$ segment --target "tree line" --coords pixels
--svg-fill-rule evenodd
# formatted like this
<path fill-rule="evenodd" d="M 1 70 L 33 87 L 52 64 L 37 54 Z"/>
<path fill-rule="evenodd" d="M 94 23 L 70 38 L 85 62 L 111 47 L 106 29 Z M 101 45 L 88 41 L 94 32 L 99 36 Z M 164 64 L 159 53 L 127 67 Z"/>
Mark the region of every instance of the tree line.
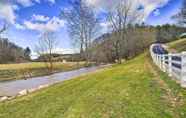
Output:
<path fill-rule="evenodd" d="M 0 64 L 5 63 L 19 63 L 27 61 L 30 61 L 30 57 L 31 51 L 29 47 L 28 47 L 25 49 L 24 49 L 21 47 L 9 41 L 8 38 L 4 38 L 0 37 Z M 3 27 L 3 28 L 0 29 L 0 34 L 4 32 L 7 28 L 5 24 Z"/>
<path fill-rule="evenodd" d="M 28 47 L 25 49 L 24 49 L 9 41 L 8 39 L 4 38 L 0 38 L 0 63 L 19 63 L 23 62 L 30 61 L 30 55 L 31 51 Z"/>
<path fill-rule="evenodd" d="M 177 39 L 181 33 L 185 32 L 185 28 L 179 26 L 166 24 L 161 26 L 150 26 L 143 24 L 145 23 L 140 23 L 143 18 L 143 11 L 137 7 L 134 9 L 134 3 L 130 0 L 122 0 L 111 9 L 108 9 L 107 16 L 107 21 L 109 24 L 108 28 L 110 32 L 98 37 L 97 36 L 100 32 L 99 27 L 100 29 L 99 23 L 100 23 L 96 16 L 96 13 L 92 7 L 88 5 L 82 0 L 74 0 L 70 1 L 71 7 L 62 11 L 61 15 L 63 19 L 67 20 L 67 26 L 70 38 L 71 38 L 74 45 L 79 48 L 80 52 L 80 56 L 88 62 L 90 61 L 101 62 L 116 62 L 121 63 L 122 59 L 129 59 L 144 51 L 145 49 L 149 48 L 150 44 L 155 42 L 164 43 L 172 41 Z"/>
<path fill-rule="evenodd" d="M 156 29 L 156 41 L 160 43 L 165 43 L 173 41 L 179 39 L 181 34 L 186 32 L 186 28 L 184 27 L 177 26 L 175 25 L 166 24 L 161 26 L 157 26 L 155 27 Z"/>

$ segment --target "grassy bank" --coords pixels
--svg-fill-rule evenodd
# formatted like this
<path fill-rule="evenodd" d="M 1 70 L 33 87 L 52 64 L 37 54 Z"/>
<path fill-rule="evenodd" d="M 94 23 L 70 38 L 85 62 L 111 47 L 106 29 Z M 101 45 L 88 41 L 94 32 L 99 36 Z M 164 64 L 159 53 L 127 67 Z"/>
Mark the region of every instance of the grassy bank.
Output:
<path fill-rule="evenodd" d="M 182 39 L 175 41 L 168 44 L 169 48 L 176 50 L 177 52 L 186 51 L 186 39 Z"/>
<path fill-rule="evenodd" d="M 33 77 L 47 75 L 48 73 L 45 63 L 39 62 L 33 62 L 31 63 L 12 64 L 0 64 L 0 81 L 14 80 L 17 79 L 25 79 L 29 77 Z M 71 62 L 65 63 L 57 62 L 55 63 L 54 64 L 54 72 L 68 71 L 71 70 L 79 68 L 84 66 L 84 64 L 82 61 L 78 66 L 76 62 Z"/>
<path fill-rule="evenodd" d="M 168 78 L 165 74 L 158 71 L 156 67 L 154 67 L 146 54 L 141 55 L 136 58 L 121 65 L 115 65 L 106 69 L 71 80 L 65 82 L 45 89 L 34 93 L 24 97 L 18 98 L 14 100 L 5 102 L 0 104 L 0 118 L 163 118 L 186 118 L 186 92 L 182 89 L 173 81 Z"/>

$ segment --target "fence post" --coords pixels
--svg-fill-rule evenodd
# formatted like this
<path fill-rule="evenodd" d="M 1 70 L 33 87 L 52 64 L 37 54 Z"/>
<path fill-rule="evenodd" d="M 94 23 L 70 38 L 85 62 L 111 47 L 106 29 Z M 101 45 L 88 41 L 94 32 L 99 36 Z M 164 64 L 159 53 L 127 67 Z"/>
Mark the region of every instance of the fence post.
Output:
<path fill-rule="evenodd" d="M 155 63 L 155 56 L 156 55 L 152 54 L 152 58 L 154 63 Z"/>
<path fill-rule="evenodd" d="M 155 54 L 155 63 L 157 66 L 157 62 L 158 58 L 157 54 Z"/>
<path fill-rule="evenodd" d="M 162 69 L 162 55 L 159 55 L 159 64 L 161 71 Z"/>
<path fill-rule="evenodd" d="M 172 75 L 172 54 L 170 52 L 168 55 L 168 73 L 171 78 Z"/>
<path fill-rule="evenodd" d="M 158 67 L 158 54 L 156 54 L 156 64 Z"/>
<path fill-rule="evenodd" d="M 162 71 L 162 55 L 159 55 L 159 67 Z"/>
<path fill-rule="evenodd" d="M 182 52 L 181 57 L 182 58 L 181 61 L 181 67 L 182 65 L 181 72 L 181 86 L 185 88 L 186 88 L 186 52 Z"/>
<path fill-rule="evenodd" d="M 160 56 L 161 55 L 157 54 L 157 59 L 158 57 L 157 61 L 158 59 L 157 64 L 159 68 L 160 66 Z"/>
<path fill-rule="evenodd" d="M 162 55 L 162 66 L 163 72 L 166 72 L 165 63 L 165 55 Z"/>

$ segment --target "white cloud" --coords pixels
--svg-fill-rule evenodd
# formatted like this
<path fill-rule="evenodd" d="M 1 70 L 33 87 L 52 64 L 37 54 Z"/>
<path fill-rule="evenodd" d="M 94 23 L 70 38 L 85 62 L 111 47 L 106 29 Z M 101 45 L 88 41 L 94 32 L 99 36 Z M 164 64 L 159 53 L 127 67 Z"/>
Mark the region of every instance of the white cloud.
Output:
<path fill-rule="evenodd" d="M 38 0 L 34 0 L 38 3 L 42 2 L 39 0 Z"/>
<path fill-rule="evenodd" d="M 17 0 L 17 3 L 21 4 L 22 6 L 27 7 L 34 5 L 33 4 L 32 0 Z"/>
<path fill-rule="evenodd" d="M 46 16 L 42 15 L 38 15 L 34 14 L 32 17 L 32 20 L 35 21 L 40 21 L 45 22 L 49 20 L 50 18 Z"/>
<path fill-rule="evenodd" d="M 140 5 L 143 6 L 144 18 L 145 19 L 156 9 L 162 7 L 167 4 L 170 0 L 133 0 L 132 2 L 135 7 L 136 5 L 136 7 Z M 113 9 L 113 7 L 117 5 L 120 1 L 125 1 L 123 0 L 85 0 L 87 3 L 94 6 L 94 8 L 101 10 L 109 10 Z"/>
<path fill-rule="evenodd" d="M 0 18 L 6 19 L 5 20 L 9 23 L 14 24 L 16 19 L 16 15 L 15 15 L 13 6 L 9 4 L 1 3 L 0 1 Z"/>
<path fill-rule="evenodd" d="M 24 26 L 17 23 L 14 25 L 16 28 L 16 29 L 23 30 L 26 28 Z"/>
<path fill-rule="evenodd" d="M 20 0 L 15 0 L 17 3 L 25 7 L 28 7 L 34 5 L 34 3 L 41 3 L 41 0 Z M 55 4 L 55 0 L 42 0 L 43 1 L 49 2 L 53 4 Z"/>
<path fill-rule="evenodd" d="M 101 22 L 100 25 L 102 28 L 102 33 L 110 32 L 109 31 L 110 27 L 109 29 L 110 25 L 111 27 L 111 23 L 107 21 L 105 22 Z"/>
<path fill-rule="evenodd" d="M 103 27 L 107 27 L 111 24 L 108 22 L 103 22 L 99 24 Z"/>
<path fill-rule="evenodd" d="M 13 2 L 9 2 L 5 0 L 0 0 L 0 18 L 3 19 L 9 23 L 14 24 L 15 24 L 16 17 L 15 10 L 19 10 L 21 8 L 17 5 L 12 3 L 17 3 L 25 7 L 28 7 L 34 5 L 34 3 L 41 3 L 41 0 L 16 0 Z M 47 21 L 48 17 L 40 16 L 39 15 L 34 17 L 37 18 L 34 20 Z M 44 0 L 53 4 L 55 3 L 55 0 Z"/>
<path fill-rule="evenodd" d="M 64 48 L 56 48 L 52 51 L 59 54 L 73 54 L 78 52 L 78 49 Z"/>
<path fill-rule="evenodd" d="M 160 14 L 160 10 L 158 9 L 156 9 L 153 13 L 154 16 L 159 16 Z"/>
<path fill-rule="evenodd" d="M 19 6 L 15 5 L 12 5 L 12 8 L 15 10 L 19 10 L 20 9 Z"/>
<path fill-rule="evenodd" d="M 47 23 L 40 23 L 38 22 L 34 23 L 30 21 L 24 21 L 24 24 L 27 29 L 39 31 L 41 32 L 46 31 L 56 31 L 60 29 L 60 28 L 64 26 L 65 22 L 57 17 L 55 17 L 51 18 Z"/>
<path fill-rule="evenodd" d="M 55 0 L 46 0 L 49 2 L 53 4 L 55 4 Z"/>
<path fill-rule="evenodd" d="M 80 52 L 78 51 L 79 49 L 65 48 L 56 48 L 51 52 L 59 54 L 74 54 Z M 40 56 L 35 52 L 32 52 L 31 57 L 32 59 L 36 59 Z"/>
<path fill-rule="evenodd" d="M 140 0 L 143 6 L 144 6 L 145 18 L 146 18 L 156 9 L 162 7 L 168 3 L 170 1 L 168 0 Z"/>
<path fill-rule="evenodd" d="M 34 30 L 39 30 L 40 31 L 45 30 L 45 24 L 35 23 L 30 22 L 32 21 L 24 21 L 24 24 L 27 29 Z"/>

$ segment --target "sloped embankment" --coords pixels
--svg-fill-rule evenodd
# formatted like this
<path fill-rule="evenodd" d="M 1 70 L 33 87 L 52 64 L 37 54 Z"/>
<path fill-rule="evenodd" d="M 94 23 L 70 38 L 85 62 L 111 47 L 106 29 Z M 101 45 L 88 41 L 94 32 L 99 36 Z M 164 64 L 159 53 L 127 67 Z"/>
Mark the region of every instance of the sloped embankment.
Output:
<path fill-rule="evenodd" d="M 124 64 L 120 65 L 115 65 L 112 67 L 71 80 L 65 82 L 45 89 L 34 93 L 27 96 L 18 98 L 14 100 L 5 102 L 0 104 L 0 118 L 58 118 L 63 118 L 61 117 L 70 118 L 78 118 L 83 117 L 88 118 L 95 118 L 112 117 L 116 118 L 121 117 L 128 118 L 126 117 L 135 118 L 133 117 L 142 118 L 170 118 L 174 117 L 175 118 L 186 117 L 186 92 L 181 88 L 173 81 L 168 78 L 165 74 L 158 71 L 156 67 L 152 65 L 149 58 L 147 54 L 143 54 L 132 60 Z"/>
<path fill-rule="evenodd" d="M 170 49 L 175 51 L 178 52 L 186 51 L 186 39 L 181 39 L 173 42 L 169 42 L 171 43 L 167 44 Z"/>

